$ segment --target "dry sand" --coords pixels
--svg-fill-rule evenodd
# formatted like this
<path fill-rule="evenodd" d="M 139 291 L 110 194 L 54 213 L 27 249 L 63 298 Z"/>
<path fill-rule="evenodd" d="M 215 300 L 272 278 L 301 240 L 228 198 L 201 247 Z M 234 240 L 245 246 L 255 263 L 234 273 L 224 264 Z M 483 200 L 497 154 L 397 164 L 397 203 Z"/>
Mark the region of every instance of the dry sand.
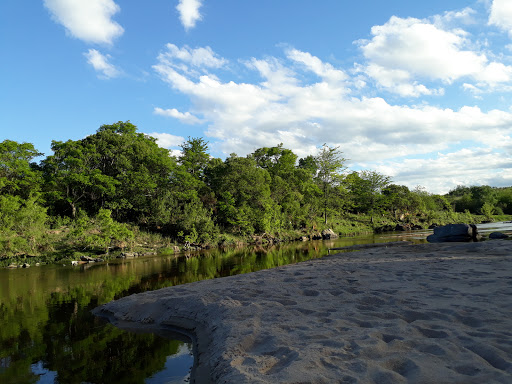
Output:
<path fill-rule="evenodd" d="M 242 383 L 512 383 L 512 241 L 498 240 L 476 243 L 447 243 L 385 247 L 333 255 L 320 259 L 258 272 L 183 285 L 130 296 L 97 308 L 94 313 L 108 317 L 118 326 L 131 328 L 136 327 L 156 331 L 170 325 L 179 326 L 194 335 L 198 366 L 193 374 L 195 382 Z"/>

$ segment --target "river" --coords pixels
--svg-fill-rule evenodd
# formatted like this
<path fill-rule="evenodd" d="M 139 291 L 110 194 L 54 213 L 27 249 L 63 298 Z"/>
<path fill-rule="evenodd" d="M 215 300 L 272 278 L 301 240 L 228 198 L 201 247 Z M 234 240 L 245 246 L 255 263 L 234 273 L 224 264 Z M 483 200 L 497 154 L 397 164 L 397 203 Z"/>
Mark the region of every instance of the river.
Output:
<path fill-rule="evenodd" d="M 327 254 L 329 248 L 389 241 L 410 240 L 421 244 L 431 231 L 415 231 L 361 236 L 325 241 L 296 242 L 269 247 L 248 247 L 224 250 L 216 249 L 191 255 L 146 257 L 75 266 L 52 265 L 12 270 L 0 268 L 0 383 L 165 383 L 187 383 L 193 360 L 191 345 L 179 335 L 164 338 L 153 334 L 139 334 L 123 331 L 90 314 L 90 310 L 101 304 L 132 294 L 202 280 L 261 270 L 321 257 Z M 497 230 L 512 230 L 512 224 L 487 224 L 478 227 L 482 233 Z"/>

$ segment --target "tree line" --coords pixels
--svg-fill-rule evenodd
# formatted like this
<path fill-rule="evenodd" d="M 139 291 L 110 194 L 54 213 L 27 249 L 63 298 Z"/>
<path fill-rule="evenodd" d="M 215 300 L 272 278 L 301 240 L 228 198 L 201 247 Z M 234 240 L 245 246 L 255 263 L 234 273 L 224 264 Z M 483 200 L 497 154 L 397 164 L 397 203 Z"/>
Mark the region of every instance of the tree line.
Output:
<path fill-rule="evenodd" d="M 403 185 L 393 184 L 391 178 L 370 170 L 348 173 L 345 159 L 338 147 L 322 146 L 317 155 L 300 158 L 282 144 L 258 149 L 246 156 L 230 155 L 225 160 L 211 157 L 208 152 L 208 144 L 203 138 L 190 138 L 182 144 L 180 154 L 174 157 L 169 150 L 159 147 L 154 138 L 139 132 L 136 126 L 127 121 L 102 126 L 93 134 L 81 140 L 52 141 L 52 154 L 37 163 L 32 160 L 44 156 L 31 144 L 6 140 L 0 143 L 0 255 L 37 251 L 38 247 L 53 247 L 44 239 L 47 232 L 67 224 L 73 240 L 87 246 L 100 245 L 108 251 L 113 242 L 129 242 L 133 235 L 133 226 L 168 237 L 174 241 L 211 244 L 226 236 L 249 236 L 257 234 L 275 234 L 301 231 L 307 233 L 324 228 L 351 225 L 365 217 L 375 226 L 374 219 L 392 222 L 414 222 L 426 225 L 438 221 L 449 220 L 457 212 L 490 215 L 497 213 L 512 214 L 512 188 L 470 187 L 459 186 L 446 195 L 434 195 L 419 187 L 413 190 Z"/>

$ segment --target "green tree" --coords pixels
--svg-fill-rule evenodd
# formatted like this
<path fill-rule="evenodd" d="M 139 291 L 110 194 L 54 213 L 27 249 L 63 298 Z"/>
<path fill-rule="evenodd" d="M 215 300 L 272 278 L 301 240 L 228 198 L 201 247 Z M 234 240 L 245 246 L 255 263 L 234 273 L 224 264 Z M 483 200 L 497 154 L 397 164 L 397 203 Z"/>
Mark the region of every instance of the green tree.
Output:
<path fill-rule="evenodd" d="M 358 173 L 357 177 L 353 175 L 351 188 L 354 193 L 358 208 L 363 212 L 380 212 L 382 209 L 382 194 L 382 190 L 386 188 L 391 182 L 391 177 L 383 175 L 375 171 L 363 170 Z"/>
<path fill-rule="evenodd" d="M 20 143 L 9 140 L 4 140 L 0 145 L 0 194 L 7 194 L 19 196 L 25 199 L 34 194 L 39 192 L 41 183 L 40 174 L 37 169 L 36 165 L 31 160 L 43 154 L 36 150 L 31 143 Z"/>
<path fill-rule="evenodd" d="M 512 187 L 507 187 L 509 188 L 501 188 L 497 189 L 497 208 L 501 209 L 502 212 L 506 214 L 512 214 Z"/>
<path fill-rule="evenodd" d="M 162 201 L 162 196 L 170 197 L 165 192 L 169 190 L 173 173 L 176 168 L 176 160 L 171 157 L 168 150 L 158 147 L 156 139 L 137 132 L 137 128 L 129 122 L 120 122 L 110 125 L 102 125 L 96 133 L 78 141 L 52 142 L 53 155 L 43 160 L 42 167 L 46 183 L 46 195 L 54 214 L 76 216 L 78 209 L 83 209 L 91 216 L 96 215 L 101 208 L 111 209 L 116 221 L 129 221 L 148 226 L 156 225 L 157 220 L 152 212 L 161 213 L 162 209 L 172 206 L 173 201 Z"/>
<path fill-rule="evenodd" d="M 209 161 L 210 157 L 208 153 L 208 143 L 201 138 L 191 138 L 189 137 L 187 141 L 180 145 L 182 151 L 179 157 L 179 163 L 184 167 L 186 172 L 187 172 L 196 178 L 201 180 L 203 179 L 204 171 Z"/>
<path fill-rule="evenodd" d="M 495 211 L 495 207 L 490 203 L 489 202 L 485 202 L 482 206 L 480 210 L 480 213 L 485 216 L 486 220 L 491 221 L 493 220 L 493 215 Z"/>
<path fill-rule="evenodd" d="M 170 156 L 169 150 L 157 146 L 155 138 L 137 132 L 137 127 L 129 122 L 119 122 L 114 124 L 101 126 L 97 133 L 86 138 L 91 141 L 97 149 L 97 162 L 103 174 L 113 178 L 117 184 L 114 195 L 96 208 L 96 212 L 101 207 L 111 209 L 116 219 L 122 221 L 131 221 L 147 226 L 155 226 L 155 219 L 153 215 L 155 201 L 162 203 L 161 197 L 169 188 L 172 175 L 176 168 L 176 159 Z"/>
<path fill-rule="evenodd" d="M 281 143 L 277 146 L 273 147 L 264 147 L 258 149 L 249 156 L 254 159 L 258 165 L 260 167 L 267 170 L 272 177 L 277 176 L 283 177 L 288 175 L 294 171 L 297 157 L 292 151 L 283 147 L 283 143 Z"/>
<path fill-rule="evenodd" d="M 170 176 L 170 183 L 169 192 L 174 203 L 171 216 L 170 225 L 171 232 L 182 238 L 187 238 L 189 242 L 211 243 L 219 232 L 212 217 L 216 204 L 215 194 L 205 180 L 208 169 L 212 168 L 211 164 L 216 163 L 215 159 L 210 159 L 208 152 L 208 144 L 202 138 L 190 138 L 181 145 L 182 151 L 178 159 L 178 164 Z"/>
<path fill-rule="evenodd" d="M 96 217 L 96 222 L 99 230 L 98 233 L 94 234 L 91 243 L 96 246 L 102 246 L 107 254 L 109 253 L 109 249 L 116 244 L 130 243 L 134 236 L 133 232 L 127 228 L 126 224 L 119 223 L 114 221 L 111 216 L 112 211 L 105 209 L 100 209 Z"/>
<path fill-rule="evenodd" d="M 324 143 L 318 155 L 315 158 L 315 162 L 318 168 L 315 178 L 322 192 L 322 203 L 324 219 L 324 224 L 327 225 L 328 219 L 328 211 L 332 205 L 333 190 L 340 185 L 343 177 L 341 173 L 346 169 L 345 165 L 346 159 L 342 157 L 342 153 L 339 149 L 339 147 L 330 147 L 325 144 Z"/>
<path fill-rule="evenodd" d="M 254 159 L 250 157 L 243 158 L 233 154 L 221 164 L 217 163 L 215 167 L 208 171 L 208 184 L 215 193 L 217 200 L 217 220 L 221 226 L 231 231 L 246 234 L 269 232 L 278 228 L 282 225 L 278 216 L 278 210 L 271 198 L 271 178 L 267 170 L 259 167 Z"/>
<path fill-rule="evenodd" d="M 308 213 L 312 213 L 312 202 L 314 206 L 314 200 L 308 200 L 306 194 L 313 188 L 318 192 L 318 188 L 314 185 L 311 171 L 300 167 L 296 167 L 297 156 L 291 150 L 284 148 L 282 143 L 274 147 L 266 147 L 258 149 L 249 156 L 257 161 L 258 166 L 268 171 L 271 177 L 271 197 L 274 203 L 273 210 L 276 224 L 280 222 L 279 226 L 275 225 L 274 229 L 281 227 L 284 229 L 296 229 L 306 225 L 306 218 Z"/>
<path fill-rule="evenodd" d="M 457 212 L 463 212 L 467 210 L 474 214 L 480 213 L 482 206 L 486 203 L 496 207 L 498 203 L 498 190 L 487 185 L 479 186 L 474 186 L 468 187 L 459 185 L 448 193 L 447 197 Z"/>
<path fill-rule="evenodd" d="M 408 187 L 403 185 L 390 184 L 383 189 L 382 192 L 385 198 L 384 200 L 386 209 L 390 211 L 395 218 L 396 219 L 400 218 L 403 215 L 411 211 L 411 205 L 410 207 L 411 197 L 411 193 Z"/>
<path fill-rule="evenodd" d="M 103 174 L 96 161 L 97 153 L 96 148 L 85 140 L 68 142 L 52 141 L 52 150 L 55 154 L 48 157 L 41 162 L 45 181 L 45 193 L 46 199 L 52 207 L 52 214 L 65 214 L 69 212 L 70 216 L 75 218 L 79 207 L 92 212 L 101 202 L 114 194 L 117 183 L 115 179 Z"/>
<path fill-rule="evenodd" d="M 299 159 L 298 166 L 298 168 L 303 169 L 307 171 L 313 176 L 317 175 L 318 170 L 318 166 L 317 161 L 315 157 L 311 155 L 308 155 L 307 157 Z"/>
<path fill-rule="evenodd" d="M 495 207 L 498 201 L 496 189 L 491 187 L 487 185 L 481 186 L 474 186 L 470 187 L 471 192 L 474 202 L 473 213 L 479 213 L 484 205 Z"/>
<path fill-rule="evenodd" d="M 18 254 L 39 254 L 47 244 L 46 237 L 46 223 L 48 219 L 46 209 L 37 204 L 37 197 L 33 196 L 25 200 L 19 196 L 5 195 L 0 195 L 0 256 L 14 256 Z"/>

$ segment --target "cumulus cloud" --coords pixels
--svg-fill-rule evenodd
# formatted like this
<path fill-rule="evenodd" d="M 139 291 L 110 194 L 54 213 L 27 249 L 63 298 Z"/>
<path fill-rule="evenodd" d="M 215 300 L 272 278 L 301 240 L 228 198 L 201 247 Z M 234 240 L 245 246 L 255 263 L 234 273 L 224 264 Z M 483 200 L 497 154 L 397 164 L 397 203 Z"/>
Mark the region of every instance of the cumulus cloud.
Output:
<path fill-rule="evenodd" d="M 90 49 L 83 55 L 87 58 L 87 62 L 99 73 L 98 77 L 105 79 L 109 79 L 111 78 L 118 77 L 122 72 L 109 62 L 110 55 L 104 55 L 95 49 Z"/>
<path fill-rule="evenodd" d="M 434 15 L 432 18 L 436 26 L 443 28 L 449 28 L 453 25 L 456 25 L 460 23 L 466 25 L 476 24 L 475 16 L 477 15 L 477 11 L 476 11 L 470 7 L 467 7 L 461 10 L 447 11 L 440 15 Z"/>
<path fill-rule="evenodd" d="M 112 0 L 44 0 L 44 5 L 51 13 L 53 19 L 58 23 L 64 26 L 69 35 L 88 43 L 112 44 L 114 39 L 122 35 L 124 31 L 122 27 L 111 19 L 121 8 Z"/>
<path fill-rule="evenodd" d="M 496 62 L 490 61 L 484 53 L 474 51 L 468 48 L 471 44 L 465 31 L 461 29 L 444 29 L 440 26 L 425 20 L 406 18 L 393 17 L 383 25 L 372 27 L 371 32 L 373 36 L 371 40 L 362 40 L 358 42 L 364 56 L 367 60 L 367 64 L 361 67 L 362 71 L 375 80 L 381 87 L 404 96 L 416 96 L 442 93 L 442 89 L 432 90 L 417 80 L 430 81 L 439 81 L 444 84 L 449 85 L 458 80 L 465 79 L 467 83 L 473 82 L 480 88 L 497 86 L 512 81 L 512 67 Z"/>
<path fill-rule="evenodd" d="M 466 139 L 481 143 L 483 131 L 487 137 L 510 137 L 512 113 L 496 110 L 485 112 L 476 106 L 466 106 L 458 109 L 442 108 L 425 105 L 412 106 L 404 105 L 392 105 L 382 98 L 358 96 L 348 87 L 342 74 L 328 75 L 335 68 L 308 53 L 295 50 L 287 52 L 285 58 L 252 59 L 245 62 L 246 68 L 256 71 L 261 77 L 261 82 L 257 83 L 222 81 L 213 75 L 204 74 L 195 76 L 180 70 L 176 63 L 170 65 L 164 60 L 160 60 L 154 68 L 164 81 L 177 91 L 188 96 L 193 103 L 196 114 L 208 123 L 207 135 L 218 140 L 217 148 L 227 154 L 233 152 L 248 154 L 257 148 L 283 142 L 300 156 L 305 156 L 314 152 L 318 144 L 325 142 L 341 146 L 346 156 L 354 164 L 371 161 L 375 163 L 403 156 L 426 154 L 445 149 Z M 305 65 L 296 67 L 298 61 Z"/>
<path fill-rule="evenodd" d="M 365 73 L 372 78 L 378 80 L 378 85 L 386 89 L 389 89 L 398 94 L 405 97 L 418 97 L 422 95 L 428 95 L 443 94 L 443 89 L 429 89 L 424 84 L 420 84 L 418 81 L 414 80 L 412 74 L 406 70 L 401 69 L 389 68 L 373 63 L 366 66 L 367 67 L 358 66 L 359 70 L 360 71 Z"/>
<path fill-rule="evenodd" d="M 489 18 L 489 24 L 494 25 L 503 30 L 508 32 L 512 39 L 512 2 L 509 0 L 493 0 L 491 6 Z"/>
<path fill-rule="evenodd" d="M 181 112 L 176 109 L 163 109 L 158 107 L 154 109 L 154 113 L 162 116 L 175 118 L 181 121 L 186 124 L 197 124 L 202 122 L 202 120 L 193 115 L 189 112 L 184 112 L 186 113 Z"/>
<path fill-rule="evenodd" d="M 174 135 L 167 133 L 161 133 L 154 132 L 146 135 L 156 138 L 156 142 L 159 147 L 165 148 L 170 150 L 170 154 L 174 156 L 178 156 L 181 154 L 181 150 L 175 149 L 185 142 L 185 140 L 183 137 Z"/>
<path fill-rule="evenodd" d="M 291 60 L 304 65 L 306 69 L 323 79 L 330 83 L 335 83 L 344 81 L 348 79 L 347 74 L 342 70 L 334 68 L 331 64 L 327 63 L 323 63 L 319 58 L 314 56 L 307 52 L 303 52 L 296 49 L 289 49 L 286 53 L 287 57 Z"/>
<path fill-rule="evenodd" d="M 167 65 L 184 70 L 188 70 L 189 66 L 195 69 L 220 68 L 226 65 L 228 61 L 214 53 L 210 47 L 201 47 L 193 49 L 185 45 L 184 47 L 180 48 L 173 44 L 167 44 L 165 49 L 158 57 L 159 62 L 165 63 Z"/>
<path fill-rule="evenodd" d="M 392 176 L 394 183 L 407 185 L 410 189 L 419 185 L 428 186 L 427 190 L 432 193 L 444 194 L 458 185 L 481 185 L 508 186 L 512 185 L 512 174 L 510 170 L 512 166 L 512 160 L 506 153 L 493 150 L 489 148 L 467 148 L 448 153 L 438 153 L 437 156 L 424 159 L 405 159 L 401 161 L 394 161 L 379 165 L 375 167 L 378 172 Z"/>
<path fill-rule="evenodd" d="M 180 20 L 185 29 L 188 30 L 195 27 L 197 21 L 201 20 L 202 18 L 201 14 L 200 14 L 199 10 L 202 5 L 202 0 L 179 0 L 179 4 L 175 7 L 178 11 L 180 16 Z"/>

